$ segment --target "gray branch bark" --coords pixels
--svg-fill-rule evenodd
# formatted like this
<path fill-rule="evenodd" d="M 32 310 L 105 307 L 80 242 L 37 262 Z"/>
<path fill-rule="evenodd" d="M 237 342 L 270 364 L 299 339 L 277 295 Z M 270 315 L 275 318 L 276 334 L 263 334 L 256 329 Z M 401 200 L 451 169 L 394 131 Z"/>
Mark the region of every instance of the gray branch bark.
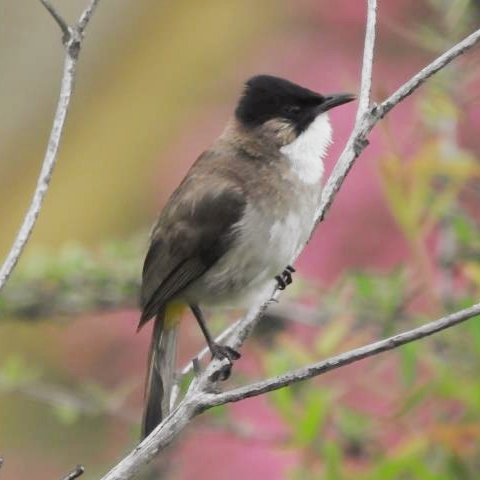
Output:
<path fill-rule="evenodd" d="M 64 477 L 60 480 L 74 480 L 78 478 L 83 474 L 85 470 L 83 466 L 79 465 L 75 468 L 75 469 L 68 473 L 67 476 Z"/>
<path fill-rule="evenodd" d="M 94 12 L 99 0 L 91 0 L 75 25 L 70 28 L 63 18 L 48 0 L 40 0 L 59 26 L 62 32 L 62 40 L 65 50 L 65 57 L 59 97 L 52 127 L 45 155 L 34 193 L 26 215 L 0 270 L 0 292 L 4 287 L 15 267 L 28 241 L 42 207 L 45 196 L 48 190 L 57 160 L 57 156 L 74 87 L 77 63 L 84 36 L 84 32 Z"/>
<path fill-rule="evenodd" d="M 381 353 L 434 334 L 463 322 L 480 314 L 480 303 L 473 306 L 446 316 L 413 329 L 395 335 L 390 337 L 340 354 L 327 359 L 286 373 L 275 377 L 222 393 L 205 395 L 203 399 L 204 403 L 198 408 L 208 409 L 214 406 L 238 401 L 272 391 L 328 372 L 355 362 Z"/>

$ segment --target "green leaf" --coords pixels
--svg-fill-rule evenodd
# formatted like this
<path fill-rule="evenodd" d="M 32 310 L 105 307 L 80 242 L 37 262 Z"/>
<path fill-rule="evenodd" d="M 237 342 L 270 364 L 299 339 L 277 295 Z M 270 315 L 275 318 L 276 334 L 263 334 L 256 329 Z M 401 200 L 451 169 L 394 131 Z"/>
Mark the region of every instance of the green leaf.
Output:
<path fill-rule="evenodd" d="M 375 291 L 374 284 L 372 276 L 361 272 L 357 272 L 354 277 L 357 293 L 362 296 L 368 298 L 372 297 Z"/>
<path fill-rule="evenodd" d="M 406 394 L 403 399 L 402 405 L 396 415 L 401 416 L 411 413 L 412 410 L 419 405 L 432 390 L 431 384 L 425 384 L 427 385 L 422 385 L 415 389 L 411 392 Z"/>
<path fill-rule="evenodd" d="M 330 394 L 325 391 L 320 391 L 317 389 L 310 389 L 304 397 L 300 407 L 301 415 L 296 419 L 294 436 L 296 444 L 305 447 L 310 445 L 319 435 L 324 425 L 326 416 L 330 410 Z"/>
<path fill-rule="evenodd" d="M 405 386 L 411 386 L 415 382 L 417 371 L 417 367 L 418 345 L 415 343 L 410 343 L 403 346 L 399 349 L 399 353 L 401 357 L 401 367 L 402 379 Z"/>
<path fill-rule="evenodd" d="M 11 386 L 20 384 L 31 381 L 39 377 L 40 371 L 39 369 L 28 365 L 22 356 L 17 354 L 13 354 L 8 356 L 0 370 L 0 374 L 3 382 Z"/>
<path fill-rule="evenodd" d="M 71 406 L 68 406 L 64 404 L 56 405 L 52 408 L 55 415 L 59 420 L 59 421 L 68 426 L 75 424 L 79 420 L 80 416 L 79 410 Z"/>
<path fill-rule="evenodd" d="M 471 341 L 475 351 L 480 361 L 480 317 L 475 317 L 470 320 L 465 326 L 469 334 L 469 340 Z"/>
<path fill-rule="evenodd" d="M 325 478 L 329 480 L 340 480 L 344 479 L 342 472 L 342 462 L 343 458 L 342 451 L 340 447 L 336 442 L 332 441 L 324 441 L 323 446 L 323 457 L 325 464 Z"/>
<path fill-rule="evenodd" d="M 294 412 L 295 408 L 295 399 L 293 395 L 293 388 L 287 387 L 272 392 L 268 395 L 271 402 L 277 411 L 286 422 L 290 425 L 296 425 L 297 421 L 296 416 Z"/>

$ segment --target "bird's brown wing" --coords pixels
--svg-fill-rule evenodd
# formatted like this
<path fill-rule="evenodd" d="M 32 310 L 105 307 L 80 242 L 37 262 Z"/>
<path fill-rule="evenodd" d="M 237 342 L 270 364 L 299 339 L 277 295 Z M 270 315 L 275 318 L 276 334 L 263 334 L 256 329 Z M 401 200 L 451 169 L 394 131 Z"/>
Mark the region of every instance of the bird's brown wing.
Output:
<path fill-rule="evenodd" d="M 139 324 L 139 328 L 161 310 L 167 302 L 179 294 L 190 284 L 197 279 L 215 263 L 228 249 L 234 239 L 234 232 L 231 227 L 240 220 L 245 210 L 246 199 L 237 182 L 213 172 L 207 168 L 198 173 L 194 168 L 174 193 L 163 210 L 152 235 L 151 244 L 144 263 L 141 296 L 142 315 Z"/>

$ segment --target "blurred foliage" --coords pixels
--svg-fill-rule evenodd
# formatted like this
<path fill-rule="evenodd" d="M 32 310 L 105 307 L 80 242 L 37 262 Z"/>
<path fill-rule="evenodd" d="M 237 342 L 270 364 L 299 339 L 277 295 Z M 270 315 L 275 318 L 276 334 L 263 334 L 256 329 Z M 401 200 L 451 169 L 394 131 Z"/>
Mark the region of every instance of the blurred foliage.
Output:
<path fill-rule="evenodd" d="M 27 319 L 43 319 L 48 317 L 97 310 L 126 307 L 136 307 L 138 303 L 138 295 L 141 277 L 140 272 L 144 250 L 140 236 L 123 242 L 111 242 L 94 252 L 78 245 L 69 244 L 55 252 L 46 250 L 38 251 L 19 267 L 0 298 L 0 313 L 4 317 L 11 316 Z"/>

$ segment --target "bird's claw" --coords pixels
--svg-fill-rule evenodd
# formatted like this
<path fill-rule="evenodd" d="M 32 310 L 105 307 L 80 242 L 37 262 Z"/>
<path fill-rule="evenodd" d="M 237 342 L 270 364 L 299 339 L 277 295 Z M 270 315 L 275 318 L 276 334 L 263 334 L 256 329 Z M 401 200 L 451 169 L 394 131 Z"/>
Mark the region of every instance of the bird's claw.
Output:
<path fill-rule="evenodd" d="M 229 362 L 222 366 L 209 377 L 209 379 L 214 382 L 219 381 L 225 381 L 230 377 L 233 364 L 233 362 L 241 357 L 240 353 L 234 349 L 228 346 L 224 345 L 220 345 L 215 343 L 211 348 L 212 357 L 221 360 L 225 359 Z"/>
<path fill-rule="evenodd" d="M 275 277 L 277 281 L 279 290 L 283 290 L 287 287 L 286 286 L 292 283 L 292 275 L 295 271 L 295 270 L 292 266 L 288 265 L 282 273 L 282 274 Z"/>

